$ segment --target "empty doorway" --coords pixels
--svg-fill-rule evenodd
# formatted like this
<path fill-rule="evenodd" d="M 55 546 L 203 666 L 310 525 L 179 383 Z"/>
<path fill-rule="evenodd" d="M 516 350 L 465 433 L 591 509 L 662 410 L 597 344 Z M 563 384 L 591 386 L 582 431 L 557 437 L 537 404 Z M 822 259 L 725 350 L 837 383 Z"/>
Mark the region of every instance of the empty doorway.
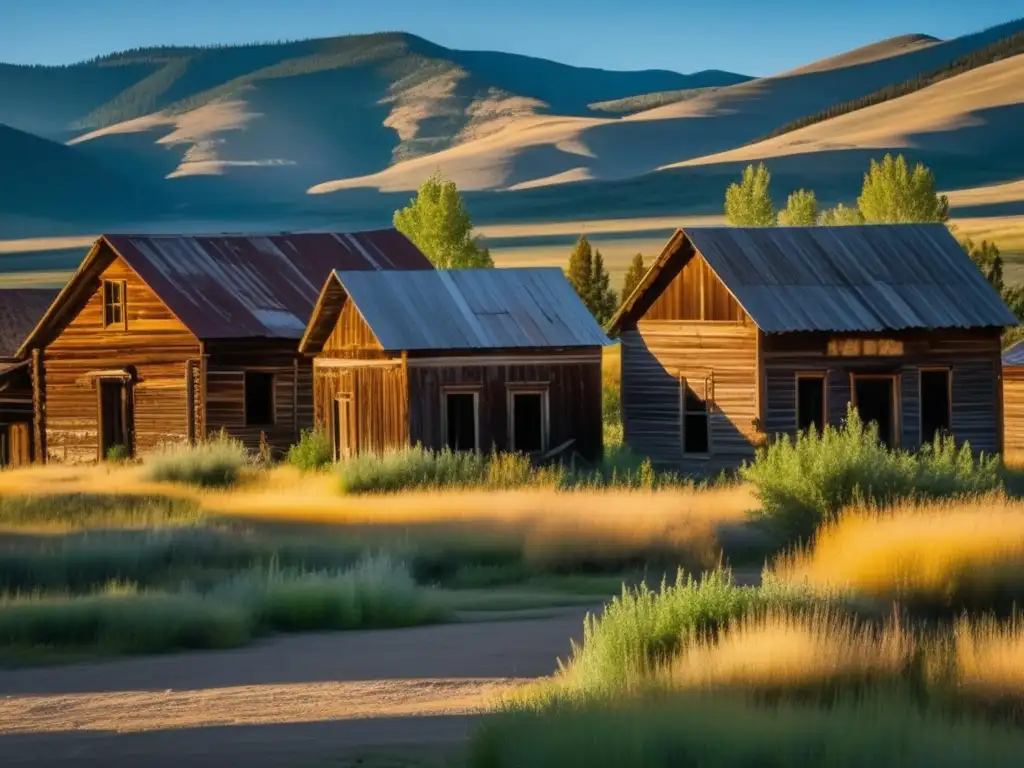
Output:
<path fill-rule="evenodd" d="M 950 369 L 924 369 L 920 373 L 921 445 L 933 443 L 938 436 L 949 432 L 951 425 Z"/>
<path fill-rule="evenodd" d="M 511 430 L 511 450 L 515 452 L 530 453 L 530 454 L 543 452 L 547 448 L 548 436 L 548 412 L 546 391 L 512 391 L 510 395 L 509 405 Z"/>
<path fill-rule="evenodd" d="M 854 375 L 853 380 L 854 405 L 857 409 L 861 419 L 866 424 L 877 423 L 879 439 L 882 443 L 890 447 L 895 447 L 897 443 L 895 388 L 896 378 L 890 375 L 881 375 L 858 376 Z"/>
<path fill-rule="evenodd" d="M 826 416 L 825 397 L 826 378 L 824 374 L 798 374 L 797 379 L 797 400 L 796 404 L 797 428 L 799 432 L 805 432 L 813 429 L 820 433 L 824 430 Z"/>
<path fill-rule="evenodd" d="M 123 459 L 132 456 L 129 425 L 131 417 L 130 388 L 127 380 L 119 378 L 100 378 L 98 385 L 99 460 L 103 460 L 111 456 L 111 452 L 115 450 Z"/>
<path fill-rule="evenodd" d="M 444 425 L 445 445 L 453 451 L 479 451 L 478 410 L 478 394 L 474 392 L 446 392 L 444 398 Z"/>

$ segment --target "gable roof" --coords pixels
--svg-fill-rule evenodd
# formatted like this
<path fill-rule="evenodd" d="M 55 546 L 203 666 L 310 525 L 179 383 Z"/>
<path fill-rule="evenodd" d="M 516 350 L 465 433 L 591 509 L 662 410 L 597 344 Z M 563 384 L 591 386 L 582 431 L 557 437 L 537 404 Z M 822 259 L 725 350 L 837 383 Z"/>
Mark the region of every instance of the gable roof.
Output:
<path fill-rule="evenodd" d="M 1024 341 L 1015 344 L 1003 353 L 1002 358 L 1002 362 L 1003 366 L 1012 367 L 1024 366 Z"/>
<path fill-rule="evenodd" d="M 56 289 L 19 289 L 0 289 L 0 360 L 15 358 L 20 346 L 45 313 L 58 293 Z"/>
<path fill-rule="evenodd" d="M 558 268 L 493 269 L 489 268 L 408 272 L 334 272 L 322 292 L 299 350 L 315 352 L 339 316 L 343 302 L 322 300 L 340 289 L 354 304 L 385 350 L 390 351 L 592 347 L 611 343 Z"/>
<path fill-rule="evenodd" d="M 334 269 L 356 270 L 433 269 L 430 261 L 408 240 L 394 229 L 352 233 L 293 233 L 262 235 L 102 235 L 24 347 L 46 343 L 94 289 L 100 272 L 111 262 L 110 253 L 123 259 L 198 339 L 276 338 L 297 340 L 302 336 L 323 280 Z"/>
<path fill-rule="evenodd" d="M 832 227 L 681 228 L 613 319 L 611 329 L 616 333 L 669 260 L 683 248 L 699 253 L 761 330 L 767 333 L 811 331 L 862 332 L 914 329 L 999 327 L 1017 325 L 1015 317 L 943 224 L 905 224 Z"/>

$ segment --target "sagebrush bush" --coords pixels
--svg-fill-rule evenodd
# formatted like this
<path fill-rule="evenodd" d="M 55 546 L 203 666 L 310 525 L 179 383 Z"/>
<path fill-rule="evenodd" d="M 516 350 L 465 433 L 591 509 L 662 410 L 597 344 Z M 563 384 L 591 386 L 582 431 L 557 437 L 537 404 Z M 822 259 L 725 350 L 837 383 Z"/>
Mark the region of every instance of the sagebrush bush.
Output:
<path fill-rule="evenodd" d="M 759 451 L 754 461 L 741 469 L 741 477 L 755 486 L 765 518 L 777 524 L 792 538 L 810 537 L 820 525 L 851 503 L 863 501 L 883 506 L 905 498 L 929 498 L 990 492 L 1000 487 L 998 457 L 975 456 L 966 442 L 959 450 L 951 439 L 940 440 L 916 453 L 890 449 L 880 442 L 876 425 L 865 426 L 851 406 L 840 430 L 829 426 L 822 433 L 802 432 L 795 441 L 783 436 Z"/>
<path fill-rule="evenodd" d="M 290 447 L 287 454 L 287 462 L 301 471 L 313 471 L 325 468 L 333 463 L 333 449 L 328 435 L 322 430 L 312 429 L 303 432 L 299 442 Z"/>
<path fill-rule="evenodd" d="M 174 482 L 207 487 L 228 487 L 236 482 L 242 470 L 250 461 L 250 457 L 242 442 L 229 437 L 223 431 L 217 437 L 190 445 L 184 444 L 166 448 L 149 460 L 146 474 L 149 479 L 158 482 Z"/>
<path fill-rule="evenodd" d="M 106 461 L 114 464 L 126 462 L 130 457 L 130 456 L 127 446 L 121 444 L 117 444 L 110 447 L 107 451 L 105 457 Z"/>

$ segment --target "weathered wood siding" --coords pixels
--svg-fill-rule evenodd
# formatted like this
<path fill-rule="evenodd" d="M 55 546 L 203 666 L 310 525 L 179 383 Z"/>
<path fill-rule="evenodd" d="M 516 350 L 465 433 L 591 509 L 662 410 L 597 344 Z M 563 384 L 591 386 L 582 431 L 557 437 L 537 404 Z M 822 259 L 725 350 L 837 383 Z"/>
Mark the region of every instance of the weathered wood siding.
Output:
<path fill-rule="evenodd" d="M 571 449 L 590 462 L 599 459 L 603 452 L 601 380 L 601 356 L 600 349 L 560 353 L 556 351 L 511 352 L 498 355 L 483 353 L 441 358 L 410 357 L 408 368 L 411 440 L 437 450 L 445 446 L 446 436 L 443 432 L 443 399 L 447 387 L 476 389 L 479 400 L 479 438 L 481 451 L 506 450 L 510 447 L 508 420 L 509 385 L 528 384 L 544 385 L 548 391 L 549 414 L 549 447 L 555 447 L 571 439 L 575 441 Z"/>
<path fill-rule="evenodd" d="M 1006 455 L 1015 454 L 1018 459 L 1024 456 L 1024 367 L 1004 367 L 1002 371 L 1003 375 L 1003 408 L 1005 451 Z"/>
<path fill-rule="evenodd" d="M 283 455 L 303 431 L 313 426 L 312 361 L 297 352 L 297 340 L 226 340 L 207 342 L 205 402 L 205 417 L 204 428 L 206 436 L 214 436 L 222 429 L 233 438 L 240 439 L 251 452 L 259 449 L 262 434 L 276 459 Z M 245 391 L 245 371 L 263 372 L 273 374 L 273 424 L 263 425 L 246 424 Z M 182 413 L 187 411 L 187 404 L 182 400 Z"/>
<path fill-rule="evenodd" d="M 0 466 L 19 466 L 31 462 L 34 448 L 33 433 L 33 400 L 32 383 L 29 366 L 23 366 L 0 376 Z M 14 360 L 0 360 L 0 368 L 14 364 Z"/>
<path fill-rule="evenodd" d="M 166 443 L 184 441 L 187 434 L 186 399 L 186 361 L 199 355 L 199 342 L 170 311 L 153 291 L 121 259 L 115 259 L 102 273 L 102 278 L 126 281 L 126 325 L 124 329 L 103 328 L 102 281 L 97 279 L 90 296 L 83 308 L 43 352 L 45 399 L 43 415 L 48 458 L 71 462 L 93 461 L 98 458 L 98 412 L 96 382 L 86 377 L 89 372 L 101 370 L 130 370 L 134 379 L 130 389 L 133 400 L 134 426 L 130 435 L 135 456 L 144 456 Z"/>
<path fill-rule="evenodd" d="M 643 315 L 643 320 L 696 320 L 749 322 L 746 314 L 721 281 L 699 254 L 694 254 L 668 283 Z"/>
<path fill-rule="evenodd" d="M 740 323 L 687 321 L 643 320 L 634 329 L 622 332 L 622 392 L 624 439 L 633 450 L 652 459 L 659 466 L 698 474 L 736 465 L 753 454 L 755 445 L 760 437 L 755 425 L 758 400 L 757 355 L 758 331 L 753 325 Z M 696 392 L 710 399 L 711 448 L 709 457 L 684 456 L 681 426 L 682 379 L 689 381 Z M 706 381 L 710 391 L 701 392 Z"/>
<path fill-rule="evenodd" d="M 997 331 L 936 331 L 839 337 L 821 334 L 768 335 L 763 338 L 762 351 L 765 385 L 765 427 L 770 434 L 796 434 L 796 378 L 799 373 L 825 372 L 828 380 L 827 409 L 829 424 L 839 425 L 845 416 L 851 397 L 851 374 L 890 374 L 896 376 L 897 400 L 897 430 L 901 447 L 913 450 L 920 447 L 920 373 L 922 368 L 949 368 L 951 372 L 951 429 L 958 442 L 969 441 L 973 449 L 989 452 L 1000 451 L 1001 424 L 999 335 Z M 870 343 L 860 348 L 874 354 L 839 355 L 835 353 L 850 342 L 860 345 L 865 339 Z"/>

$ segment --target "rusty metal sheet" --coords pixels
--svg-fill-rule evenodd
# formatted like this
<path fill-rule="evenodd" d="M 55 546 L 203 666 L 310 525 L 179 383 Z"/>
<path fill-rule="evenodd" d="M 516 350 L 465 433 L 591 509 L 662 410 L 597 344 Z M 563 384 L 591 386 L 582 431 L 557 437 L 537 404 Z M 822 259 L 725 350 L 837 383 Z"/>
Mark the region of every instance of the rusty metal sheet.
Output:
<path fill-rule="evenodd" d="M 839 227 L 687 228 L 682 232 L 764 332 L 822 331 L 857 332 L 911 329 L 999 327 L 1017 325 L 1016 319 L 943 224 L 875 225 Z"/>
<path fill-rule="evenodd" d="M 351 233 L 293 233 L 262 235 L 105 235 L 106 241 L 146 282 L 191 332 L 201 339 L 280 338 L 301 338 L 323 283 L 332 270 L 432 270 L 432 265 L 410 241 L 393 229 Z"/>
<path fill-rule="evenodd" d="M 519 269 L 479 269 L 426 271 L 334 272 L 336 277 L 386 350 L 438 350 L 588 347 L 611 343 L 558 268 L 523 268 Z"/>
<path fill-rule="evenodd" d="M 58 290 L 44 289 L 0 289 L 0 361 L 16 359 L 16 352 L 46 312 L 58 294 Z"/>

